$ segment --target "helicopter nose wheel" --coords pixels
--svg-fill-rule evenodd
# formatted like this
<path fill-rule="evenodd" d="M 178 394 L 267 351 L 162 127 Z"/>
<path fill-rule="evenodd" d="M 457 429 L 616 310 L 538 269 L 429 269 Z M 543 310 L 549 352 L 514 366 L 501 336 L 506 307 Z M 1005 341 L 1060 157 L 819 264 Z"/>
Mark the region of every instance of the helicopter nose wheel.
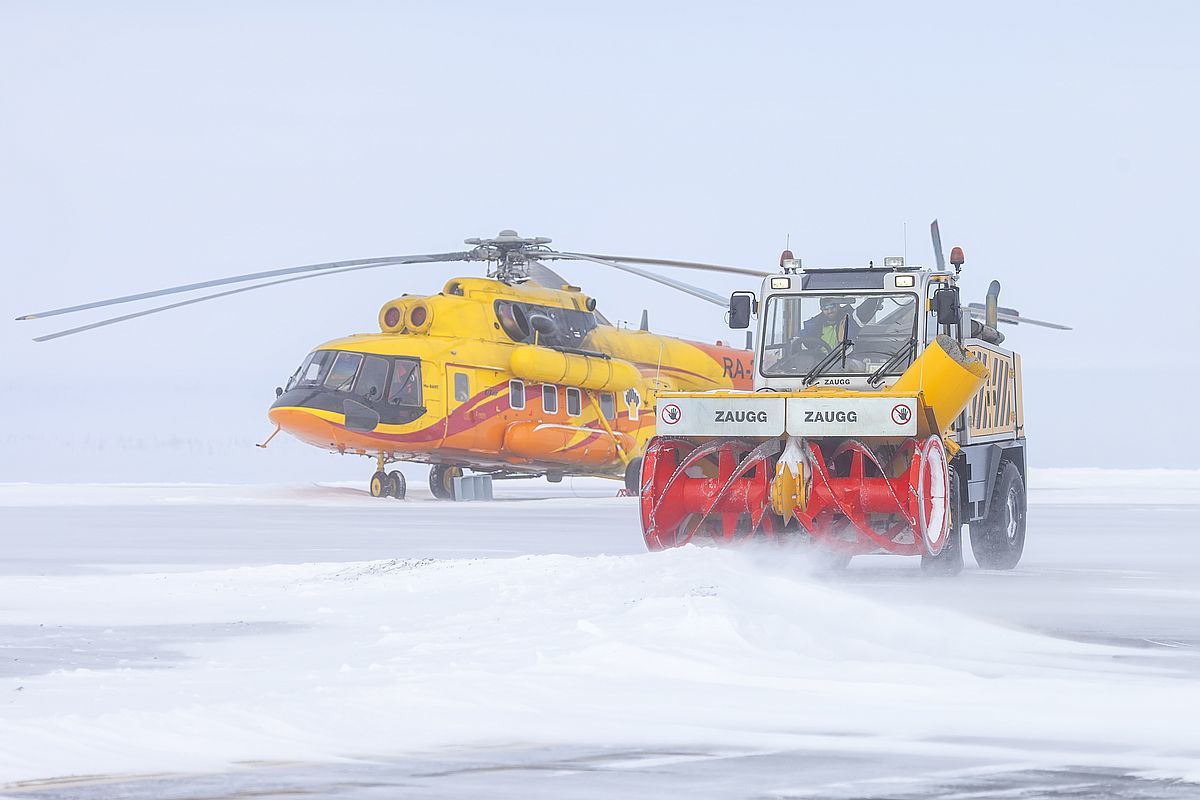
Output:
<path fill-rule="evenodd" d="M 370 481 L 369 488 L 372 497 L 393 497 L 399 499 L 404 499 L 406 495 L 406 481 L 404 475 L 398 471 L 384 472 L 387 462 L 385 454 L 381 453 L 376 456 L 377 468 Z"/>
<path fill-rule="evenodd" d="M 389 473 L 379 470 L 373 474 L 370 483 L 370 492 L 373 497 L 393 497 L 399 499 L 404 499 L 406 495 L 406 479 L 400 471 L 393 471 Z"/>

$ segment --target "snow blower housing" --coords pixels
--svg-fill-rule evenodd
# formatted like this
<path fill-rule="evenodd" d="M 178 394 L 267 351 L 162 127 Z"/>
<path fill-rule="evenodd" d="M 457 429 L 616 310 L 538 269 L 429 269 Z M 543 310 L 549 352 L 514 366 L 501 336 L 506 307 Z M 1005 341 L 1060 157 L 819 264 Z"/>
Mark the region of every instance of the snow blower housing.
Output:
<path fill-rule="evenodd" d="M 969 522 L 974 555 L 982 568 L 1012 569 L 1022 556 L 1025 531 L 1025 439 L 1019 355 L 999 347 L 997 299 L 1000 284 L 994 282 L 985 306 L 962 306 L 956 280 L 964 258 L 956 247 L 947 268 L 933 224 L 937 268 L 907 267 L 899 258 L 886 258 L 884 268 L 806 269 L 785 250 L 779 274 L 765 278 L 760 293 L 735 292 L 728 311 L 731 328 L 748 328 L 757 316 L 754 391 L 678 392 L 658 396 L 657 436 L 648 444 L 641 470 L 641 516 L 645 541 L 654 550 L 698 541 L 729 542 L 755 538 L 802 537 L 838 562 L 873 551 L 921 556 L 925 570 L 955 574 L 962 568 L 961 525 Z M 1024 318 L 1005 308 L 1005 317 L 1058 327 Z"/>

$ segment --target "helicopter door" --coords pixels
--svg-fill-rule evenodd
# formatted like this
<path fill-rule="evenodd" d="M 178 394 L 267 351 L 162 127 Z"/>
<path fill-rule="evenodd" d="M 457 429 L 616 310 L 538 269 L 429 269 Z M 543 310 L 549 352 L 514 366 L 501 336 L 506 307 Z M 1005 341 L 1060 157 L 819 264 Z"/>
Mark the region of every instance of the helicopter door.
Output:
<path fill-rule="evenodd" d="M 443 446 L 456 449 L 486 452 L 498 452 L 501 446 L 504 424 L 501 412 L 507 408 L 508 390 L 507 375 L 496 370 L 449 363 L 446 368 L 446 430 Z"/>

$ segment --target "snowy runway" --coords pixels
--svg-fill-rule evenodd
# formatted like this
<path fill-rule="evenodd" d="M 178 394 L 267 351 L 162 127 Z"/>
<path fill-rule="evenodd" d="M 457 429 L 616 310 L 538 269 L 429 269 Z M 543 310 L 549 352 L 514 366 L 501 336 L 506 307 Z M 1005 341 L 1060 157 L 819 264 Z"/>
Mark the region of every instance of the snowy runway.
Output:
<path fill-rule="evenodd" d="M 612 498 L 613 483 L 503 485 L 491 504 L 375 500 L 347 487 L 0 486 L 0 783 L 2 796 L 81 797 L 274 796 L 292 786 L 324 786 L 321 796 L 394 797 L 385 787 L 407 786 L 407 796 L 511 795 L 516 796 L 897 796 L 1013 790 L 1090 780 L 1156 797 L 1186 796 L 1176 778 L 1200 779 L 1200 546 L 1200 482 L 1191 474 L 1049 472 L 1036 477 L 1026 559 L 1012 574 L 968 570 L 957 580 L 924 580 L 915 560 L 865 556 L 841 576 L 812 575 L 800 554 L 784 550 L 643 552 L 633 500 Z M 170 773 L 168 779 L 31 784 L 65 776 Z M 1131 784 L 1130 773 L 1167 780 Z"/>

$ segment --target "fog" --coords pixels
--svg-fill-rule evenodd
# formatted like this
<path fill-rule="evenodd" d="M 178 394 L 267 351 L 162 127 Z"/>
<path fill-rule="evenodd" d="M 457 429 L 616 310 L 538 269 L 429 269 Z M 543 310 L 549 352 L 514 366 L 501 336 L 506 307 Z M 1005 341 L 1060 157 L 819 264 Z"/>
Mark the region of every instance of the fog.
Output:
<path fill-rule="evenodd" d="M 1186 397 L 1196 385 L 1190 332 L 1198 280 L 1190 262 L 1200 161 L 1195 145 L 1200 77 L 1192 52 L 1200 16 L 1194 4 L 1015 4 L 984 9 L 952 4 L 578 4 L 214 3 L 192 6 L 0 2 L 0 314 L 5 367 L 0 373 L 0 481 L 365 479 L 370 466 L 279 440 L 264 452 L 250 446 L 271 431 L 264 415 L 274 391 L 313 345 L 348 333 L 373 330 L 381 303 L 404 292 L 429 293 L 477 266 L 398 267 L 304 281 L 206 303 L 40 345 L 30 338 L 68 325 L 10 320 L 27 312 L 162 286 L 316 261 L 456 249 L 463 239 L 511 227 L 573 249 L 773 267 L 786 240 L 807 265 L 864 264 L 891 254 L 929 262 L 928 222 L 939 217 L 945 244 L 964 246 L 966 299 L 980 301 L 991 278 L 1003 282 L 1001 304 L 1075 327 L 1071 333 L 1008 327 L 1009 343 L 1023 354 L 1031 460 L 1037 466 L 1189 467 L 1199 442 Z M 592 266 L 563 267 L 612 319 L 636 321 L 646 307 L 654 330 L 709 340 L 729 337 L 719 309 L 649 282 Z M 674 273 L 720 293 L 753 286 L 725 276 Z"/>

